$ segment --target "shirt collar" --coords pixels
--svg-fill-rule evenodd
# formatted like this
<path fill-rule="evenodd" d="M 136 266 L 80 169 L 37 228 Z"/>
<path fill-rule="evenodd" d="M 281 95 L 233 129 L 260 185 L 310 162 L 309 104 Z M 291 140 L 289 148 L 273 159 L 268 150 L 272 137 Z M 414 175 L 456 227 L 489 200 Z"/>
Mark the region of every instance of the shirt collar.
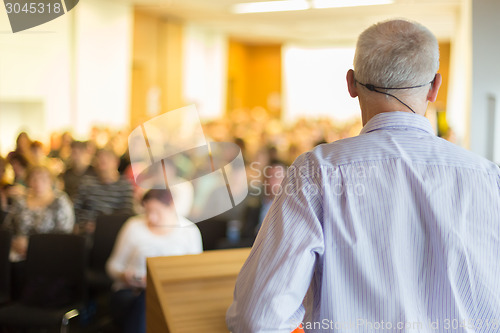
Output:
<path fill-rule="evenodd" d="M 433 135 L 435 135 L 434 131 L 428 119 L 423 116 L 406 112 L 397 111 L 395 112 L 385 112 L 377 114 L 369 120 L 361 130 L 360 134 L 365 134 L 374 131 L 384 129 L 414 129 L 423 131 Z"/>

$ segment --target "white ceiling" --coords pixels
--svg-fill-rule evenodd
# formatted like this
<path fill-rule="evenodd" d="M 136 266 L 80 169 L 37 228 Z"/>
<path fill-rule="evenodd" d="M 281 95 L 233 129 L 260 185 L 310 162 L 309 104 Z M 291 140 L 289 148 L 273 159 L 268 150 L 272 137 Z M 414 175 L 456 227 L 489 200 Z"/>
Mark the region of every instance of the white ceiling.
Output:
<path fill-rule="evenodd" d="M 127 0 L 135 5 L 137 9 L 149 12 L 170 19 L 174 19 L 201 24 L 209 28 L 227 33 L 232 38 L 249 42 L 261 43 L 270 42 L 296 42 L 316 44 L 341 44 L 352 45 L 361 31 L 373 23 L 390 18 L 402 17 L 420 22 L 432 30 L 440 40 L 448 40 L 452 39 L 457 28 L 457 20 L 460 9 L 461 0 L 397 0 L 391 5 L 383 5 L 345 8 L 315 9 L 299 11 L 246 14 L 231 14 L 230 9 L 232 4 L 250 1 L 244 0 Z"/>

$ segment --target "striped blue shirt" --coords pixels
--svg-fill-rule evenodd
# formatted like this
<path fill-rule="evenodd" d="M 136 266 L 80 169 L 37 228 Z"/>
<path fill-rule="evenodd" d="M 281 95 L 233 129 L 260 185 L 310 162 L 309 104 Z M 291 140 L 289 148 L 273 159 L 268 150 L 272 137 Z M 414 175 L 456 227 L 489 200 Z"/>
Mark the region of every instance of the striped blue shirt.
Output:
<path fill-rule="evenodd" d="M 231 332 L 290 332 L 301 323 L 307 332 L 500 332 L 500 169 L 494 164 L 434 135 L 428 119 L 419 115 L 402 112 L 389 112 L 376 115 L 364 127 L 358 136 L 322 145 L 300 156 L 289 169 L 281 189 L 264 221 L 252 250 L 237 279 L 233 303 L 227 311 L 226 322 Z"/>

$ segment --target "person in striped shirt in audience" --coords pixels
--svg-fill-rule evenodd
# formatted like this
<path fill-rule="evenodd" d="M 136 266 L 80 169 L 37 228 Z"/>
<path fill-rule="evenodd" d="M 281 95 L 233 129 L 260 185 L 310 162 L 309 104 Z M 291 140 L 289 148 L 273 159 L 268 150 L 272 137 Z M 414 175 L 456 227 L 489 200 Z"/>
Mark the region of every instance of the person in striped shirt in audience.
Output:
<path fill-rule="evenodd" d="M 111 150 L 105 149 L 101 149 L 96 152 L 95 159 L 95 170 L 98 176 L 90 175 L 86 175 L 82 178 L 75 198 L 74 205 L 76 220 L 76 233 L 88 236 L 92 235 L 95 229 L 95 221 L 98 215 L 107 215 L 117 213 L 127 215 L 133 215 L 133 191 L 131 183 L 126 179 L 121 177 L 118 171 L 118 166 L 119 160 L 115 153 Z"/>
<path fill-rule="evenodd" d="M 364 127 L 358 136 L 320 145 L 299 157 L 288 170 L 281 192 L 274 201 L 264 221 L 250 254 L 237 279 L 233 302 L 226 314 L 227 328 L 236 333 L 290 332 L 299 327 L 308 332 L 497 332 L 500 326 L 500 192 L 500 169 L 493 163 L 436 136 L 428 119 L 424 117 L 428 102 L 435 101 L 441 82 L 438 43 L 433 34 L 420 24 L 403 20 L 391 20 L 371 26 L 360 35 L 355 52 L 354 69 L 347 72 L 347 84 L 350 95 L 358 98 Z"/>

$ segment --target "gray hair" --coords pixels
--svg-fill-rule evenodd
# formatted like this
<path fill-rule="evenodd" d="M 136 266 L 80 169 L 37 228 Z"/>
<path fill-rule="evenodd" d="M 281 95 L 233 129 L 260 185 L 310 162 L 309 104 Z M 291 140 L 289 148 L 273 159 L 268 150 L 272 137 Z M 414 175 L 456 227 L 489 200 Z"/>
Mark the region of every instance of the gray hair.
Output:
<path fill-rule="evenodd" d="M 417 23 L 403 20 L 392 20 L 373 25 L 367 29 L 359 36 L 354 59 L 355 79 L 362 83 L 383 87 L 407 87 L 425 84 L 432 81 L 439 68 L 439 47 L 436 37 L 425 27 Z"/>

